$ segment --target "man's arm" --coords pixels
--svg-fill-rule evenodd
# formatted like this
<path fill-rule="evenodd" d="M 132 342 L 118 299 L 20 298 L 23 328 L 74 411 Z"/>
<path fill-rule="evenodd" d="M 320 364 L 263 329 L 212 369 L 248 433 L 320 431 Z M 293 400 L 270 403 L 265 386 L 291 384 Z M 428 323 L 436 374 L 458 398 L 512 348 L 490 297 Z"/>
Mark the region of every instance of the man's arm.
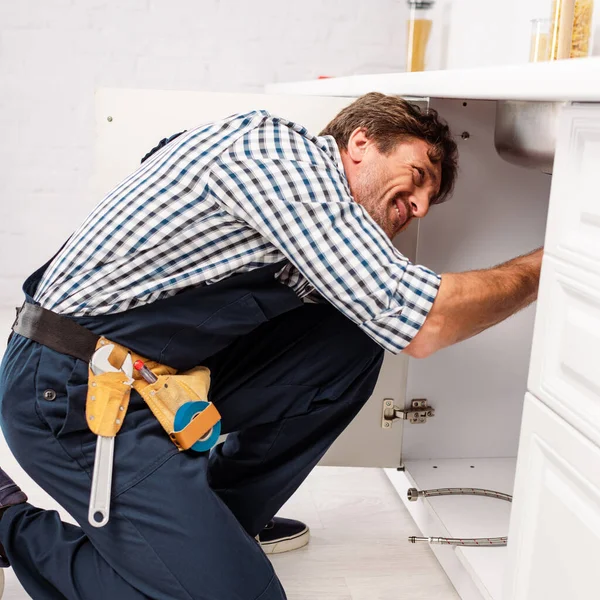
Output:
<path fill-rule="evenodd" d="M 457 273 L 442 274 L 442 282 L 435 301 L 422 327 L 404 352 L 415 358 L 424 358 L 443 348 L 467 339 L 498 323 L 532 303 L 537 297 L 543 250 L 539 249 L 529 254 L 516 258 L 491 269 Z"/>

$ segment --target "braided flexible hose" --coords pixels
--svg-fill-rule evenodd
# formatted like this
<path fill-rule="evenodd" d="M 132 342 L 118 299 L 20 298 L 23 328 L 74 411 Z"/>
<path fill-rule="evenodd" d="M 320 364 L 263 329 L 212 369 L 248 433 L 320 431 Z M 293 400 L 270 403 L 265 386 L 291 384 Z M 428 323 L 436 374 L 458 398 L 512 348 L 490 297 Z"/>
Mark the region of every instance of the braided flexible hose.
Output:
<path fill-rule="evenodd" d="M 431 537 L 423 537 L 411 536 L 409 538 L 409 542 L 414 543 L 421 541 L 427 542 L 431 544 L 449 545 L 471 547 L 492 547 L 507 546 L 507 537 L 485 538 L 453 538 Z"/>
<path fill-rule="evenodd" d="M 410 488 L 407 493 L 409 501 L 417 501 L 419 497 L 433 497 L 459 495 L 468 495 L 493 498 L 503 500 L 508 502 L 512 502 L 512 496 L 504 493 L 478 488 L 440 488 L 428 490 L 418 490 L 415 488 Z M 459 546 L 480 547 L 498 547 L 507 545 L 507 537 L 479 538 L 459 538 L 425 537 L 412 536 L 408 538 L 410 543 L 414 543 L 423 541 L 432 544 Z"/>
<path fill-rule="evenodd" d="M 480 496 L 494 498 L 510 502 L 512 502 L 512 496 L 503 493 L 485 489 L 477 488 L 440 488 L 420 491 L 415 488 L 410 488 L 408 491 L 408 499 L 415 502 L 420 497 L 431 497 L 457 495 L 465 495 Z"/>

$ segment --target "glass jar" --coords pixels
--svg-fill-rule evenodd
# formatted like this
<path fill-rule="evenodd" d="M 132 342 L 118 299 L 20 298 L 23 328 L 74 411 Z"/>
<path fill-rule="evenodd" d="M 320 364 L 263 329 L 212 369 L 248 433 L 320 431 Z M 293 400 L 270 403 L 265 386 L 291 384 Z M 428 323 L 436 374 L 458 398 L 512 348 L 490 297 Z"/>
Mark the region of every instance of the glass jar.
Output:
<path fill-rule="evenodd" d="M 531 20 L 532 27 L 531 31 L 530 62 L 540 62 L 549 60 L 550 40 L 550 25 L 551 23 L 549 19 L 538 19 L 540 18 Z"/>
<path fill-rule="evenodd" d="M 550 32 L 551 38 L 550 58 L 552 59 L 588 57 L 589 53 L 593 11 L 593 0 L 553 0 L 551 17 L 552 23 Z"/>
<path fill-rule="evenodd" d="M 589 55 L 589 48 L 591 33 L 593 10 L 593 0 L 576 0 L 575 4 L 574 15 L 573 30 L 571 46 L 571 58 L 586 57 Z"/>
<path fill-rule="evenodd" d="M 407 65 L 406 70 L 410 72 L 425 70 L 425 58 L 427 46 L 430 36 L 433 22 L 431 16 L 434 0 L 407 0 L 410 12 L 408 23 Z"/>

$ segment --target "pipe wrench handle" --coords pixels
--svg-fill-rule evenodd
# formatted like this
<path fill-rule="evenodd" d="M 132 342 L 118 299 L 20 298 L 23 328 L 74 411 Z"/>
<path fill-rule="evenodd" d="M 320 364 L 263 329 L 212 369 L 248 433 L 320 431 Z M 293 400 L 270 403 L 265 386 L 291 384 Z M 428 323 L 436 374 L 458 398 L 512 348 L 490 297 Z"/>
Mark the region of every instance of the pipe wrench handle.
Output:
<path fill-rule="evenodd" d="M 102 527 L 108 523 L 109 518 L 114 456 L 114 447 L 115 437 L 110 437 L 98 436 L 95 456 L 88 516 L 88 520 L 91 525 L 95 527 Z"/>

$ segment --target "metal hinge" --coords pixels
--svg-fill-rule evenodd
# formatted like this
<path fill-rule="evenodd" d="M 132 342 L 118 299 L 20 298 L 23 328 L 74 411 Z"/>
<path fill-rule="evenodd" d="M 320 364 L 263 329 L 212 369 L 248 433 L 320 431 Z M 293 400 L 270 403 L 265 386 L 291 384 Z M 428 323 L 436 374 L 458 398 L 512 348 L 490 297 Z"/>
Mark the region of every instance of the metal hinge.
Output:
<path fill-rule="evenodd" d="M 411 403 L 411 408 L 407 409 L 400 409 L 394 405 L 393 399 L 387 398 L 383 400 L 382 423 L 382 428 L 391 428 L 394 421 L 399 420 L 404 420 L 414 424 L 419 424 L 426 423 L 428 419 L 435 416 L 435 409 L 429 406 L 426 399 L 414 399 Z"/>

